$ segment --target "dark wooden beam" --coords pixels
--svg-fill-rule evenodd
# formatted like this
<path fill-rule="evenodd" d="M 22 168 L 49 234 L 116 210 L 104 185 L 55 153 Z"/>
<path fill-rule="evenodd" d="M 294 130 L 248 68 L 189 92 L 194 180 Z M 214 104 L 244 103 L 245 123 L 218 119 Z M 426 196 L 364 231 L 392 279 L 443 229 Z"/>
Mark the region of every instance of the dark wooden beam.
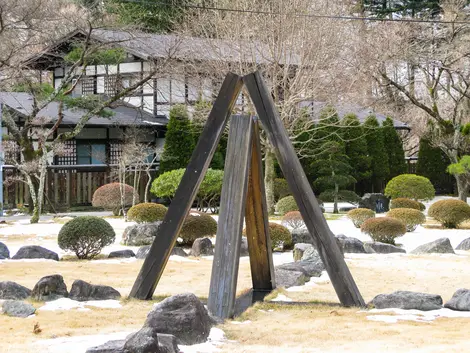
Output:
<path fill-rule="evenodd" d="M 276 287 L 275 280 L 271 245 L 271 241 L 269 233 L 269 223 L 266 198 L 259 133 L 259 124 L 256 118 L 254 122 L 254 128 L 252 142 L 252 151 L 248 190 L 245 215 L 246 229 L 253 287 L 253 291 L 269 292 Z"/>
<path fill-rule="evenodd" d="M 239 94 L 242 84 L 241 77 L 231 73 L 226 76 L 218 96 L 214 103 L 203 131 L 179 186 L 160 228 L 158 236 L 154 241 L 139 273 L 129 296 L 140 299 L 151 299 L 159 280 L 160 279 L 184 221 L 190 209 L 222 135 L 228 118 Z"/>
<path fill-rule="evenodd" d="M 250 116 L 239 116 L 232 116 L 230 126 L 224 170 L 224 177 L 222 189 L 214 258 L 213 262 L 209 294 L 207 307 L 210 313 L 215 316 L 223 319 L 233 316 L 235 307 L 237 280 L 238 276 L 241 240 L 246 202 L 249 169 L 250 165 L 253 124 Z"/>
<path fill-rule="evenodd" d="M 295 199 L 310 234 L 312 234 L 320 255 L 341 303 L 346 306 L 365 306 L 365 303 L 348 268 L 332 233 L 328 226 L 305 174 L 276 108 L 271 95 L 259 72 L 255 72 L 244 77 L 244 82 L 249 92 L 263 126 L 273 147 L 284 176 Z"/>

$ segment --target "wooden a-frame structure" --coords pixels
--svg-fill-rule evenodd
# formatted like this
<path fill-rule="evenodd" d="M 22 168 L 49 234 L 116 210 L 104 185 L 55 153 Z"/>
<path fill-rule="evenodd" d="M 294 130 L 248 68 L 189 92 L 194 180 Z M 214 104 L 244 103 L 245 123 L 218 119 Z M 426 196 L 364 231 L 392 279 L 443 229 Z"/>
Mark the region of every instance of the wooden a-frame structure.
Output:
<path fill-rule="evenodd" d="M 243 85 L 247 88 L 260 120 L 274 149 L 280 166 L 301 213 L 304 221 L 323 262 L 342 305 L 349 306 L 366 306 L 332 233 L 329 228 L 313 193 L 269 92 L 258 71 L 243 77 L 230 73 L 226 77 L 208 118 L 207 122 L 159 231 L 159 235 L 154 241 L 129 296 L 140 299 L 150 299 L 163 272 L 185 218 L 189 211 L 221 137 L 235 102 Z M 208 301 L 208 309 L 214 316 L 225 318 L 233 316 L 234 311 L 242 229 L 245 218 L 253 286 L 253 297 L 261 297 L 275 288 L 275 282 L 262 168 L 258 121 L 248 116 L 237 115 L 231 117 L 217 234 Z"/>

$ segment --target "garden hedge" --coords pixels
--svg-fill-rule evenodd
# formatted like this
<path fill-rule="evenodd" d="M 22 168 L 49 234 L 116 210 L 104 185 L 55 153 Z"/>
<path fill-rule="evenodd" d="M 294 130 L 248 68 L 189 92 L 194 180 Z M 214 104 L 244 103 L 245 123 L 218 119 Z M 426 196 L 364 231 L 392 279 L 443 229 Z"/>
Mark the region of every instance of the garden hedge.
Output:
<path fill-rule="evenodd" d="M 358 208 L 351 210 L 347 213 L 347 217 L 352 221 L 356 228 L 360 228 L 363 223 L 368 219 L 376 217 L 375 216 L 375 212 L 372 210 L 365 208 Z"/>
<path fill-rule="evenodd" d="M 102 186 L 97 189 L 93 195 L 92 202 L 92 207 L 101 207 L 107 210 L 113 211 L 113 214 L 117 216 L 121 208 L 121 185 L 123 185 L 124 199 L 124 207 L 128 207 L 133 204 L 134 198 L 138 203 L 138 195 L 132 186 L 125 184 L 115 183 L 111 183 Z"/>
<path fill-rule="evenodd" d="M 137 222 L 138 223 L 154 222 L 158 221 L 162 221 L 166 214 L 167 208 L 163 205 L 155 203 L 142 203 L 134 206 L 130 208 L 127 214 L 128 220 Z"/>
<path fill-rule="evenodd" d="M 449 199 L 447 200 L 442 200 L 438 201 L 431 205 L 428 211 L 428 215 L 439 221 L 446 228 L 456 228 L 463 222 L 470 219 L 470 206 L 465 202 L 460 200 L 454 199 Z"/>
<path fill-rule="evenodd" d="M 402 174 L 391 179 L 387 184 L 384 193 L 387 196 L 393 199 L 398 198 L 409 198 L 415 200 L 428 200 L 433 199 L 435 195 L 435 191 L 434 187 L 428 178 L 427 178 L 413 174 Z"/>
<path fill-rule="evenodd" d="M 410 208 L 394 208 L 387 213 L 387 216 L 393 218 L 397 219 L 403 222 L 406 227 L 408 232 L 413 232 L 417 227 L 417 226 L 422 224 L 426 222 L 426 218 L 424 214 L 418 210 Z"/>
<path fill-rule="evenodd" d="M 388 217 L 377 217 L 368 219 L 362 224 L 361 229 L 362 232 L 368 235 L 375 241 L 395 245 L 395 238 L 404 235 L 406 232 L 406 228 L 405 224 L 401 221 L 394 218 Z"/>
<path fill-rule="evenodd" d="M 191 211 L 186 218 L 184 222 L 181 230 L 179 236 L 181 240 L 180 244 L 190 246 L 198 238 L 207 237 L 211 237 L 217 234 L 217 223 L 213 217 L 206 213 L 200 212 Z"/>
<path fill-rule="evenodd" d="M 299 209 L 295 200 L 293 196 L 288 196 L 279 200 L 276 205 L 276 210 L 280 215 L 284 215 L 289 212 L 294 211 L 298 211 Z"/>
<path fill-rule="evenodd" d="M 298 211 L 292 211 L 285 214 L 282 219 L 282 223 L 284 226 L 292 228 L 292 229 L 296 229 L 301 228 L 305 226 L 301 213 Z"/>
<path fill-rule="evenodd" d="M 420 205 L 420 202 L 407 198 L 395 198 L 397 199 L 392 199 L 390 203 L 390 209 L 401 208 L 409 208 L 424 211 L 424 209 L 422 209 L 423 204 Z"/>

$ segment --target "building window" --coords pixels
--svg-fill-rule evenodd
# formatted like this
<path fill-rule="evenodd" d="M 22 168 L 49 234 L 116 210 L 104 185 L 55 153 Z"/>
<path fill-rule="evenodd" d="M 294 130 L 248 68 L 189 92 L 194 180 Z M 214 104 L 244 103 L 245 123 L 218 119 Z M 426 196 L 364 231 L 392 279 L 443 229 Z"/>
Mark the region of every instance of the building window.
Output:
<path fill-rule="evenodd" d="M 77 164 L 81 165 L 106 164 L 106 145 L 103 143 L 78 142 L 77 142 L 77 148 L 76 146 L 77 156 Z"/>
<path fill-rule="evenodd" d="M 87 78 L 83 78 L 81 84 L 82 82 L 82 95 L 91 95 L 96 93 L 95 86 L 95 78 L 93 77 L 89 77 Z"/>

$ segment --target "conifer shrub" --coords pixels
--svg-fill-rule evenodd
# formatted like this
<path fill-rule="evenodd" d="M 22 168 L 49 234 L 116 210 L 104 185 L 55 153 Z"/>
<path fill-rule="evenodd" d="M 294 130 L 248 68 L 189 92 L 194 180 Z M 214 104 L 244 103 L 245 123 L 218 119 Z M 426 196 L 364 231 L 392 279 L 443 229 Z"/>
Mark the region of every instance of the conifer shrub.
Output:
<path fill-rule="evenodd" d="M 58 235 L 58 244 L 61 249 L 67 251 L 73 251 L 79 259 L 91 259 L 97 256 L 105 246 L 113 244 L 116 236 L 113 228 L 107 221 L 101 218 L 93 216 L 81 216 L 73 219 L 66 223 L 61 229 Z"/>
<path fill-rule="evenodd" d="M 408 208 L 422 211 L 422 207 L 419 202 L 408 198 L 395 198 L 397 199 L 392 199 L 390 203 L 390 209 L 403 208 Z"/>
<path fill-rule="evenodd" d="M 460 200 L 454 199 L 450 199 L 446 200 L 442 200 L 438 201 L 431 205 L 428 211 L 428 215 L 432 217 L 438 221 L 446 228 L 456 228 L 463 222 L 470 219 L 470 206 L 465 202 Z"/>
<path fill-rule="evenodd" d="M 283 216 L 282 220 L 282 224 L 286 227 L 290 227 L 292 229 L 297 229 L 301 228 L 305 226 L 301 213 L 298 211 L 290 211 L 292 212 L 288 212 Z"/>
<path fill-rule="evenodd" d="M 294 211 L 298 211 L 299 209 L 293 196 L 288 196 L 279 200 L 276 205 L 276 210 L 280 215 L 284 215 L 289 212 Z"/>
<path fill-rule="evenodd" d="M 422 224 L 426 222 L 426 218 L 424 214 L 418 210 L 410 208 L 396 208 L 391 210 L 387 213 L 387 217 L 395 218 L 403 222 L 406 226 L 407 232 L 413 232 L 417 227 L 417 226 Z"/>
<path fill-rule="evenodd" d="M 138 195 L 132 186 L 125 184 L 115 183 L 111 183 L 102 186 L 97 189 L 93 195 L 92 202 L 92 207 L 101 207 L 106 210 L 113 211 L 113 214 L 117 216 L 121 208 L 121 185 L 123 185 L 124 207 L 127 207 L 132 205 L 134 198 L 138 201 Z"/>
<path fill-rule="evenodd" d="M 398 198 L 407 198 L 415 200 L 429 200 L 435 197 L 435 191 L 434 187 L 428 178 L 427 178 L 413 174 L 402 174 L 391 179 L 387 184 L 384 194 L 389 197 L 393 199 Z"/>
<path fill-rule="evenodd" d="M 356 228 L 360 228 L 363 223 L 368 219 L 376 217 L 375 216 L 375 212 L 372 210 L 365 208 L 358 208 L 351 210 L 347 213 L 347 217 L 351 220 Z"/>
<path fill-rule="evenodd" d="M 134 206 L 130 208 L 127 214 L 128 220 L 137 222 L 138 223 L 154 222 L 158 221 L 162 221 L 166 214 L 167 208 L 163 205 L 155 203 L 142 203 Z"/>
<path fill-rule="evenodd" d="M 178 236 L 182 239 L 180 244 L 183 245 L 191 246 L 197 238 L 207 237 L 211 237 L 217 234 L 217 223 L 213 217 L 206 213 L 200 212 L 191 211 L 186 218 L 184 222 L 181 230 Z"/>
<path fill-rule="evenodd" d="M 390 244 L 395 245 L 395 238 L 404 235 L 406 232 L 406 228 L 405 224 L 401 221 L 397 219 L 389 217 L 379 217 L 367 219 L 362 225 L 361 230 L 362 232 L 370 236 L 373 240 L 377 242 L 381 242 Z"/>

